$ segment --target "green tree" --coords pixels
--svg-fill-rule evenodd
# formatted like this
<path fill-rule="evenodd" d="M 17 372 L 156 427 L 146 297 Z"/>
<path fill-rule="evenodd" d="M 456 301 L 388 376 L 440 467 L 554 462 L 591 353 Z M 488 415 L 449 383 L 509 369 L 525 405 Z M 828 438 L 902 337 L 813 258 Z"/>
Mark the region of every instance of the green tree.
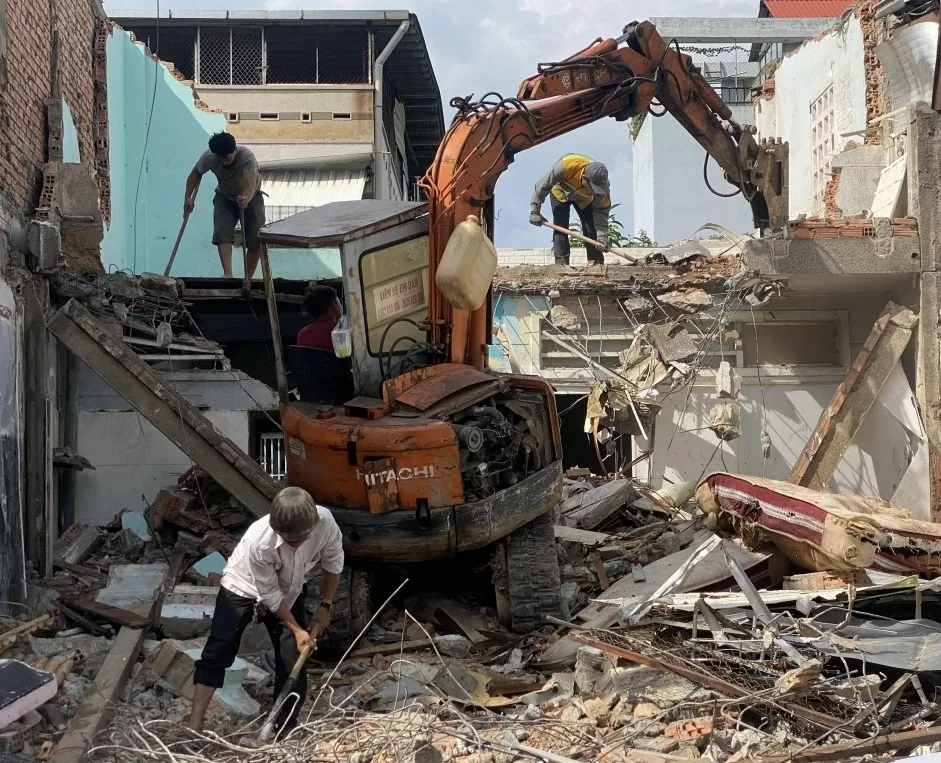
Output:
<path fill-rule="evenodd" d="M 615 209 L 621 205 L 613 204 L 609 216 L 608 229 L 603 242 L 609 247 L 617 247 L 625 245 L 622 225 L 614 213 Z M 571 237 L 569 239 L 571 248 L 584 248 L 585 244 L 579 239 Z M 581 233 L 580 223 L 576 220 L 570 224 L 570 230 Z"/>

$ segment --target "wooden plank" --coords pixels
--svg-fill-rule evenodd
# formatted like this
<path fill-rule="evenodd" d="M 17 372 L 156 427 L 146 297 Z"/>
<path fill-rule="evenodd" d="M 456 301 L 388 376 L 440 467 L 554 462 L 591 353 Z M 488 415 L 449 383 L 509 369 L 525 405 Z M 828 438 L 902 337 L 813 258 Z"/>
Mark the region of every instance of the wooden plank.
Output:
<path fill-rule="evenodd" d="M 78 564 L 73 564 L 57 557 L 54 561 L 55 567 L 79 576 L 87 577 L 103 581 L 107 581 L 107 575 L 82 565 Z"/>
<path fill-rule="evenodd" d="M 610 586 L 610 582 L 608 578 L 604 564 L 599 553 L 596 552 L 591 555 L 592 561 L 596 574 L 598 577 L 599 585 L 602 591 L 608 590 Z"/>
<path fill-rule="evenodd" d="M 358 649 L 352 652 L 347 659 L 356 659 L 364 657 L 371 657 L 377 655 L 389 655 L 398 653 L 401 651 L 405 652 L 416 651 L 420 649 L 432 649 L 432 644 L 427 638 L 379 645 Z"/>
<path fill-rule="evenodd" d="M 555 539 L 563 541 L 580 543 L 587 546 L 597 546 L 606 544 L 612 536 L 606 534 L 560 525 L 556 525 L 554 528 Z"/>
<path fill-rule="evenodd" d="M 889 302 L 875 323 L 870 334 L 829 404 L 823 411 L 813 432 L 791 472 L 788 482 L 821 491 L 825 488 L 908 344 L 919 318 L 912 311 Z"/>
<path fill-rule="evenodd" d="M 139 655 L 144 637 L 144 631 L 130 628 L 121 628 L 95 680 L 94 689 L 77 709 L 66 732 L 49 759 L 49 763 L 79 763 L 86 759 L 86 752 L 96 735 L 106 728 L 117 708 L 117 703 Z"/>
<path fill-rule="evenodd" d="M 81 305 L 72 300 L 51 318 L 48 325 L 55 335 L 146 418 L 215 479 L 219 484 L 257 517 L 266 516 L 270 507 L 270 501 L 277 492 L 277 485 L 260 467 L 233 443 L 215 430 L 210 422 L 189 402 L 161 380 L 129 347 L 109 334 Z"/>
<path fill-rule="evenodd" d="M 0 647 L 8 647 L 21 637 L 47 626 L 51 628 L 54 623 L 54 617 L 50 614 L 45 614 L 21 625 L 15 627 L 1 634 L 0 635 Z"/>
<path fill-rule="evenodd" d="M 285 403 L 289 401 L 286 372 L 283 354 L 283 347 L 281 337 L 276 293 L 275 293 L 267 246 L 262 243 L 259 258 L 261 265 L 265 290 L 264 294 L 268 310 L 270 327 L 272 335 L 272 340 L 278 391 L 280 400 Z"/>
<path fill-rule="evenodd" d="M 454 601 L 442 601 L 437 604 L 435 616 L 458 630 L 469 640 L 476 645 L 490 640 L 482 634 L 477 626 L 486 627 L 487 623 L 481 620 L 480 613 L 469 609 Z"/>
<path fill-rule="evenodd" d="M 60 601 L 56 605 L 64 617 L 65 617 L 94 635 L 101 636 L 110 636 L 112 632 L 80 614 Z"/>
<path fill-rule="evenodd" d="M 148 627 L 151 623 L 151 619 L 125 609 L 100 603 L 90 598 L 85 598 L 68 602 L 69 606 L 86 613 L 99 617 L 119 626 L 141 629 Z"/>

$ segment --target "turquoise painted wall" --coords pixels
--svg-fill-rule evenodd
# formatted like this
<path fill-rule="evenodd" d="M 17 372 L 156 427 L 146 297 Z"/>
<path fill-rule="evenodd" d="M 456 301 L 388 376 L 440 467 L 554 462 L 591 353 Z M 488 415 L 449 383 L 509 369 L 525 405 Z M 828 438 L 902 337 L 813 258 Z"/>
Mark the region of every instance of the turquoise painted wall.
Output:
<path fill-rule="evenodd" d="M 62 105 L 63 135 L 63 163 L 81 163 L 80 149 L 77 131 L 72 113 L 67 102 L 63 99 Z"/>
<path fill-rule="evenodd" d="M 146 56 L 143 47 L 132 42 L 128 33 L 116 27 L 107 45 L 108 66 L 109 128 L 112 201 L 112 219 L 102 245 L 102 263 L 107 270 L 124 269 L 134 272 L 163 272 L 182 222 L 182 205 L 186 178 L 213 133 L 227 129 L 223 114 L 205 112 L 195 107 L 192 89 L 173 78 L 167 69 Z M 210 175 L 204 178 L 171 274 L 180 277 L 221 277 L 221 268 L 215 246 L 211 245 L 214 178 Z M 337 277 L 340 271 L 339 251 L 280 250 L 270 252 L 275 277 L 302 279 Z M 240 255 L 236 250 L 233 271 L 238 278 L 243 274 Z M 153 121 L 148 132 L 148 121 L 152 112 Z"/>

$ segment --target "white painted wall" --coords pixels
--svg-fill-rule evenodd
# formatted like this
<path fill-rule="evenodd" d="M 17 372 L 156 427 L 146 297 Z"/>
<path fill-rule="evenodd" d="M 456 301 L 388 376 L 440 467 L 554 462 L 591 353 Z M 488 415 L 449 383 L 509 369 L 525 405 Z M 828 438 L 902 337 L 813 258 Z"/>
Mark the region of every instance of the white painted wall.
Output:
<path fill-rule="evenodd" d="M 91 460 L 96 470 L 77 473 L 75 487 L 75 521 L 96 524 L 108 523 L 121 509 L 142 510 L 160 488 L 176 483 L 178 477 L 193 465 L 189 458 L 86 366 L 80 363 L 78 373 L 77 451 Z M 226 436 L 245 452 L 250 452 L 250 419 L 252 411 L 277 409 L 276 393 L 262 383 L 236 372 L 191 370 L 163 374 L 162 379 L 180 391 L 192 403 L 204 409 L 203 413 L 219 432 Z"/>
<path fill-rule="evenodd" d="M 708 222 L 718 223 L 739 234 L 754 230 L 750 206 L 742 197 L 722 198 L 709 191 L 703 180 L 703 163 L 706 152 L 675 119 L 667 115 L 661 118 L 647 117 L 634 144 L 633 187 L 635 231 L 643 230 L 658 244 L 669 244 L 693 235 L 699 226 Z M 723 179 L 723 174 L 715 162 L 710 160 L 709 173 L 710 182 L 715 189 L 724 193 L 735 190 Z"/>
<path fill-rule="evenodd" d="M 696 387 L 687 403 L 685 392 L 668 398 L 658 418 L 652 469 L 655 485 L 660 474 L 668 482 L 695 481 L 716 470 L 786 480 L 823 410 L 828 405 L 837 387 L 837 382 L 815 382 L 805 379 L 798 385 L 765 384 L 763 389 L 753 382 L 743 387 L 741 400 L 742 437 L 717 449 L 718 440 L 707 427 L 709 411 L 718 401 L 713 388 Z M 917 449 L 917 442 L 891 411 L 889 406 L 898 399 L 887 394 L 871 411 L 849 448 L 827 489 L 831 491 L 892 499 Z M 761 429 L 766 428 L 772 443 L 770 456 L 766 462 L 762 455 Z M 648 445 L 639 443 L 641 450 Z"/>
<path fill-rule="evenodd" d="M 865 79 L 863 37 L 858 20 L 852 16 L 840 31 L 833 31 L 816 40 L 809 41 L 783 60 L 774 76 L 775 93 L 772 99 L 762 99 L 757 102 L 755 120 L 760 137 L 778 137 L 790 144 L 789 211 L 792 220 L 799 215 L 814 213 L 810 106 L 832 83 L 835 95 L 836 153 L 842 151 L 851 138 L 861 144 L 860 136 L 844 138 L 840 134 L 866 129 Z"/>
<path fill-rule="evenodd" d="M 83 471 L 76 474 L 76 521 L 92 524 L 105 524 L 123 509 L 142 511 L 161 488 L 175 483 L 180 475 L 192 466 L 191 460 L 142 416 L 132 411 L 78 411 L 77 450 L 91 460 L 95 467 L 95 471 Z M 246 451 L 249 444 L 249 413 L 245 411 L 209 411 L 204 414 L 221 433 L 227 436 Z"/>

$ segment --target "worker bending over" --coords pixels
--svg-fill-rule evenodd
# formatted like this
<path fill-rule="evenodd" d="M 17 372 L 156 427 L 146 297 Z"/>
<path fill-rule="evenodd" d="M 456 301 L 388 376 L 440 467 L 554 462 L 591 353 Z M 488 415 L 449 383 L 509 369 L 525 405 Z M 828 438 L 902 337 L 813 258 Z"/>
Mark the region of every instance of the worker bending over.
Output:
<path fill-rule="evenodd" d="M 187 178 L 184 202 L 184 216 L 193 210 L 202 176 L 209 172 L 214 174 L 218 182 L 213 202 L 213 232 L 212 243 L 217 247 L 223 271 L 223 278 L 232 278 L 232 255 L 236 225 L 244 213 L 243 239 L 247 248 L 246 279 L 252 278 L 260 256 L 259 230 L 265 225 L 265 209 L 261 187 L 261 178 L 256 157 L 250 149 L 237 145 L 234 136 L 224 131 L 211 136 L 208 149 L 199 159 Z"/>
<path fill-rule="evenodd" d="M 299 331 L 297 339 L 297 345 L 304 347 L 326 350 L 333 352 L 332 332 L 343 315 L 343 310 L 336 292 L 332 287 L 325 285 L 320 285 L 311 289 L 303 299 L 303 310 L 312 320 Z"/>
<path fill-rule="evenodd" d="M 316 646 L 316 641 L 329 627 L 332 606 L 344 560 L 340 530 L 329 510 L 316 504 L 308 492 L 298 487 L 289 487 L 280 491 L 273 500 L 270 514 L 253 523 L 242 538 L 224 569 L 207 642 L 195 667 L 192 715 L 187 726 L 201 732 L 207 710 L 215 690 L 223 686 L 226 671 L 236 659 L 244 629 L 252 622 L 263 622 L 273 643 L 276 673 L 273 696 L 277 698 L 303 648 L 308 645 Z M 307 589 L 305 578 L 319 561 L 322 568 L 321 602 L 310 627 L 305 604 Z M 296 685 L 298 702 L 288 701 L 277 722 L 277 728 L 286 732 L 296 725 L 297 714 L 307 692 L 306 671 L 301 670 Z"/>
<path fill-rule="evenodd" d="M 574 206 L 581 224 L 581 232 L 587 237 L 603 242 L 607 234 L 611 204 L 608 170 L 603 164 L 583 155 L 569 154 L 562 157 L 536 185 L 531 203 L 530 223 L 539 227 L 545 223 L 541 210 L 546 197 L 551 195 L 552 223 L 563 228 L 569 228 L 570 210 Z M 570 241 L 566 234 L 555 231 L 553 235 L 553 252 L 556 265 L 568 265 L 570 261 Z M 593 245 L 585 244 L 589 263 L 604 264 L 603 252 Z"/>

